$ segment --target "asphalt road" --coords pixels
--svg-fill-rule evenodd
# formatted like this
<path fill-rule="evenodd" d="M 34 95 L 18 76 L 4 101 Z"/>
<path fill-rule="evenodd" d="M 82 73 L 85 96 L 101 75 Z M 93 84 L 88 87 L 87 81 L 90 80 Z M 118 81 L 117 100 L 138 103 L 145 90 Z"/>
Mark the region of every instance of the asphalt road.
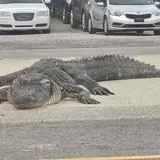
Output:
<path fill-rule="evenodd" d="M 0 124 L 0 149 L 0 160 L 19 160 L 39 158 L 56 158 L 95 157 L 121 156 L 136 155 L 151 155 L 160 154 L 160 127 L 159 125 L 160 119 L 124 119 L 120 120 L 111 120 L 103 121 L 105 120 L 87 121 L 66 121 L 47 123 L 26 123 L 14 125 L 8 125 Z"/>
<path fill-rule="evenodd" d="M 159 55 L 160 51 L 160 46 L 154 47 L 156 46 L 146 46 L 140 47 L 142 46 L 137 46 L 135 47 L 119 47 L 113 48 L 115 47 L 105 48 L 70 48 L 62 49 L 39 49 L 15 50 L 1 50 L 0 53 L 0 59 L 29 59 L 46 58 L 53 57 L 58 58 L 62 58 L 67 59 L 72 57 L 72 58 L 76 57 L 77 58 L 92 56 L 95 56 L 109 54 L 122 54 L 128 56 L 126 55 L 131 55 L 135 56 L 140 55 Z"/>
<path fill-rule="evenodd" d="M 74 113 L 72 109 L 76 103 L 72 103 L 71 107 L 66 105 L 67 102 L 62 104 L 62 108 L 56 108 L 57 112 L 52 107 L 46 110 L 39 108 L 34 114 L 30 114 L 30 111 L 26 111 L 26 116 L 30 117 L 30 122 L 24 122 L 20 123 L 11 121 L 16 117 L 16 120 L 21 119 L 25 114 L 19 110 L 13 110 L 5 104 L 0 106 L 0 160 L 23 160 L 37 158 L 64 158 L 87 157 L 127 156 L 134 155 L 149 155 L 160 154 L 160 118 L 159 105 L 143 106 L 138 106 L 130 108 L 126 106 L 121 107 L 117 106 L 112 108 L 112 106 L 108 112 L 105 105 L 96 109 L 89 107 L 80 106 L 84 109 L 74 107 Z M 99 54 L 122 54 L 135 56 L 142 55 L 159 55 L 160 36 L 153 36 L 152 32 L 147 32 L 143 35 L 138 36 L 134 33 L 119 34 L 107 37 L 100 33 L 94 35 L 90 35 L 81 31 L 81 29 L 71 29 L 69 25 L 63 25 L 60 19 L 52 19 L 52 33 L 48 35 L 22 33 L 22 35 L 15 35 L 18 33 L 10 33 L 0 36 L 0 59 L 12 58 L 25 59 L 27 58 L 32 59 L 44 57 L 62 57 L 66 58 L 84 56 L 91 56 Z M 45 117 L 46 121 L 34 121 L 37 117 L 41 118 Z M 7 114 L 11 117 L 8 122 L 3 120 Z M 150 102 L 154 101 L 153 96 L 149 101 Z M 5 64 L 1 70 L 5 71 Z M 148 84 L 152 89 L 152 85 L 148 82 Z M 125 88 L 125 81 L 122 86 Z M 145 97 L 145 92 L 141 94 Z M 81 117 L 80 113 L 84 113 L 82 117 Z M 47 117 L 52 120 L 47 121 Z M 157 85 L 157 91 L 160 89 Z M 58 113 L 63 113 L 62 115 L 58 115 Z M 49 116 L 55 115 L 55 117 L 49 117 Z M 156 93 L 155 97 L 159 97 Z M 99 48 L 94 50 L 93 48 Z M 125 95 L 123 97 L 125 100 Z"/>

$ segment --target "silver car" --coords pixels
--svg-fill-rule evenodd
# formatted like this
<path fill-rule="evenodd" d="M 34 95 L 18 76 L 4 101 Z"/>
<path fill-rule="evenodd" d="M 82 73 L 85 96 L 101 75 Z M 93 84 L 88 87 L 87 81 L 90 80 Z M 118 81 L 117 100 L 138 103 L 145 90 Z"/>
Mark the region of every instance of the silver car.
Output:
<path fill-rule="evenodd" d="M 108 35 L 113 33 L 113 31 L 135 31 L 138 33 L 142 33 L 146 30 L 153 30 L 155 35 L 160 35 L 160 10 L 155 4 L 152 0 L 89 0 L 89 11 L 88 28 L 89 34 L 96 33 L 97 29 L 101 29 L 104 31 L 105 35 Z"/>

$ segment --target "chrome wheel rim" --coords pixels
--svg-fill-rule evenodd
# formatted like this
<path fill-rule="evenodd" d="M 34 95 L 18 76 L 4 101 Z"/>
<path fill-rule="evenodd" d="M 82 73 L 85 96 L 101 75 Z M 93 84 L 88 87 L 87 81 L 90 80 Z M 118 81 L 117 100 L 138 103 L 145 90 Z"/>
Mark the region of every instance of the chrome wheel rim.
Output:
<path fill-rule="evenodd" d="M 83 12 L 82 21 L 82 28 L 85 29 L 85 16 Z"/>
<path fill-rule="evenodd" d="M 70 20 L 70 24 L 73 25 L 73 11 L 71 10 Z"/>
<path fill-rule="evenodd" d="M 88 23 L 88 30 L 91 31 L 91 24 L 92 26 L 91 22 L 91 18 L 89 18 Z"/>
<path fill-rule="evenodd" d="M 107 20 L 105 18 L 104 25 L 104 32 L 107 33 L 108 31 Z"/>
<path fill-rule="evenodd" d="M 54 12 L 54 4 L 52 2 L 51 7 L 51 14 L 55 13 Z"/>
<path fill-rule="evenodd" d="M 65 8 L 63 6 L 63 15 L 62 16 L 64 21 L 65 19 Z"/>

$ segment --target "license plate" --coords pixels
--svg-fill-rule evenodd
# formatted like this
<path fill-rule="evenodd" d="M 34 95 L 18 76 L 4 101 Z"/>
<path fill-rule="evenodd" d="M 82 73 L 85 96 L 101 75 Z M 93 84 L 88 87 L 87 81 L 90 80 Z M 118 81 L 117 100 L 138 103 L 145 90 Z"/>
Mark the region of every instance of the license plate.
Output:
<path fill-rule="evenodd" d="M 137 22 L 144 22 L 144 19 L 142 18 L 135 18 L 134 21 Z"/>

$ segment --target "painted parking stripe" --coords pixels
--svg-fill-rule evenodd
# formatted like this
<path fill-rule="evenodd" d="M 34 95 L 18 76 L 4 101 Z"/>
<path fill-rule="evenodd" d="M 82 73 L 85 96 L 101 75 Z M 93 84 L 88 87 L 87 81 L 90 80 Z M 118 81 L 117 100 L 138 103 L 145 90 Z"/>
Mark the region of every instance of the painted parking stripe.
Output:
<path fill-rule="evenodd" d="M 160 159 L 160 155 L 151 155 L 149 156 L 129 156 L 115 157 L 104 157 L 90 158 L 77 158 L 63 159 L 31 159 L 34 160 L 136 160 L 149 159 L 147 160 L 154 159 Z"/>

